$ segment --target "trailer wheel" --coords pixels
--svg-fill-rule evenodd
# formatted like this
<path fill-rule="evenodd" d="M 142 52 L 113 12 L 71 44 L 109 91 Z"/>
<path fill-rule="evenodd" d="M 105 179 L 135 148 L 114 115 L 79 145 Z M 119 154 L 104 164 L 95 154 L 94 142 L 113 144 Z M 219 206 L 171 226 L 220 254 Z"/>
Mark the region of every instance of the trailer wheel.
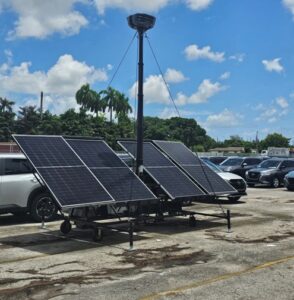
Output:
<path fill-rule="evenodd" d="M 101 228 L 94 228 L 93 231 L 93 240 L 94 242 L 98 242 L 102 240 L 103 238 L 103 232 Z"/>
<path fill-rule="evenodd" d="M 191 227 L 195 227 L 196 225 L 196 219 L 194 215 L 191 215 L 189 218 L 189 226 Z"/>
<path fill-rule="evenodd" d="M 66 235 L 67 234 L 71 231 L 72 226 L 69 220 L 65 220 L 61 223 L 60 228 L 60 230 L 62 234 Z"/>

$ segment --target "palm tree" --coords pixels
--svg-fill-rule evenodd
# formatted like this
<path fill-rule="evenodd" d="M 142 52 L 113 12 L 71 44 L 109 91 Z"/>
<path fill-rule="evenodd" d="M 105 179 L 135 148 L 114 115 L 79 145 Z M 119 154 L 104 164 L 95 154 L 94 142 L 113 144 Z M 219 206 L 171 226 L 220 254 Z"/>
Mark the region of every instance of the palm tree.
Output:
<path fill-rule="evenodd" d="M 124 95 L 126 94 L 120 93 L 118 91 L 118 98 L 117 105 L 115 108 L 116 113 L 118 117 L 124 117 L 128 116 L 129 113 L 132 113 L 132 108 L 129 103 L 129 99 Z"/>
<path fill-rule="evenodd" d="M 77 103 L 81 105 L 83 110 L 84 109 L 92 111 L 90 112 L 95 112 L 96 114 L 100 111 L 105 111 L 106 106 L 104 102 L 100 99 L 100 95 L 96 92 L 90 89 L 90 88 L 89 84 L 84 84 L 76 93 L 76 99 Z"/>
<path fill-rule="evenodd" d="M 117 91 L 111 87 L 109 87 L 105 90 L 100 91 L 99 95 L 100 95 L 102 102 L 103 100 L 104 105 L 108 107 L 108 111 L 110 112 L 110 122 L 112 123 L 113 116 L 112 118 L 114 108 L 117 106 L 118 91 Z"/>
<path fill-rule="evenodd" d="M 121 116 L 125 116 L 130 112 L 132 112 L 132 109 L 128 102 L 128 98 L 122 93 L 116 90 L 111 87 L 109 87 L 105 90 L 103 90 L 99 93 L 101 97 L 101 99 L 105 104 L 108 108 L 108 110 L 110 113 L 110 121 L 112 124 L 113 116 L 113 112 L 115 112 L 115 117 Z"/>
<path fill-rule="evenodd" d="M 0 97 L 0 111 L 1 113 L 6 112 L 12 113 L 13 110 L 12 107 L 15 103 L 16 102 L 10 101 L 8 99 Z"/>

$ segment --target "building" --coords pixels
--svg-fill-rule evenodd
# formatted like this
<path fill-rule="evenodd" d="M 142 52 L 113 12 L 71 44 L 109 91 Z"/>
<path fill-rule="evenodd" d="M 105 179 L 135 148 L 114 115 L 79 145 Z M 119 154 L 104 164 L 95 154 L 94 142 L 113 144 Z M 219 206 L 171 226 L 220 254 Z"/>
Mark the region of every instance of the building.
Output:
<path fill-rule="evenodd" d="M 218 148 L 214 148 L 209 150 L 210 152 L 214 152 L 226 154 L 231 153 L 236 154 L 240 153 L 244 153 L 245 151 L 244 147 L 216 147 Z"/>
<path fill-rule="evenodd" d="M 2 153 L 21 152 L 20 149 L 16 143 L 12 142 L 0 142 L 0 153 Z"/>

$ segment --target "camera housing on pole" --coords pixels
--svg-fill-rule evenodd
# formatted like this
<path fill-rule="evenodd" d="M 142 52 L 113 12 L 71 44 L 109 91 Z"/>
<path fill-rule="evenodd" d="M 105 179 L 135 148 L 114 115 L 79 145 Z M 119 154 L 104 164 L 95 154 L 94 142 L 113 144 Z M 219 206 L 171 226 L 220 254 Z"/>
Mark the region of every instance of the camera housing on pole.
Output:
<path fill-rule="evenodd" d="M 136 167 L 136 171 L 137 175 L 141 175 L 143 171 L 143 96 L 144 98 L 143 91 L 143 79 L 144 81 L 143 74 L 144 67 L 143 58 L 143 40 L 145 32 L 153 27 L 155 23 L 156 18 L 150 15 L 137 13 L 138 14 L 131 15 L 127 18 L 129 26 L 133 29 L 137 30 L 138 34 L 139 42 L 139 50 L 138 73 L 138 100 L 137 123 L 137 136 Z"/>

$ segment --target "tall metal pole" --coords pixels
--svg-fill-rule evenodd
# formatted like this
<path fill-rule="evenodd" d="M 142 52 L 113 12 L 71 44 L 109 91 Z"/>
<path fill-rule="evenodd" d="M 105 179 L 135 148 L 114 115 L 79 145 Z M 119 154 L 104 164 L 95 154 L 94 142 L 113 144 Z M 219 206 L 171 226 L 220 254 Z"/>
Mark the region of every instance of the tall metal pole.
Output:
<path fill-rule="evenodd" d="M 43 117 L 43 91 L 41 91 L 40 100 L 40 118 L 42 121 Z"/>
<path fill-rule="evenodd" d="M 143 79 L 144 73 L 143 52 L 143 44 L 144 32 L 141 30 L 138 31 L 139 44 L 139 48 L 138 75 L 138 100 L 137 121 L 137 147 L 136 168 L 136 172 L 139 176 L 143 171 L 142 169 L 143 165 L 143 97 L 144 99 L 143 90 Z"/>
<path fill-rule="evenodd" d="M 143 70 L 144 66 L 143 61 L 143 40 L 145 32 L 153 27 L 155 23 L 155 17 L 146 14 L 142 14 L 138 13 L 128 17 L 128 23 L 130 27 L 138 31 L 139 45 L 138 78 L 138 100 L 137 123 L 137 135 L 136 168 L 136 172 L 138 176 L 142 175 L 143 171 L 143 96 L 144 98 L 143 91 Z"/>

